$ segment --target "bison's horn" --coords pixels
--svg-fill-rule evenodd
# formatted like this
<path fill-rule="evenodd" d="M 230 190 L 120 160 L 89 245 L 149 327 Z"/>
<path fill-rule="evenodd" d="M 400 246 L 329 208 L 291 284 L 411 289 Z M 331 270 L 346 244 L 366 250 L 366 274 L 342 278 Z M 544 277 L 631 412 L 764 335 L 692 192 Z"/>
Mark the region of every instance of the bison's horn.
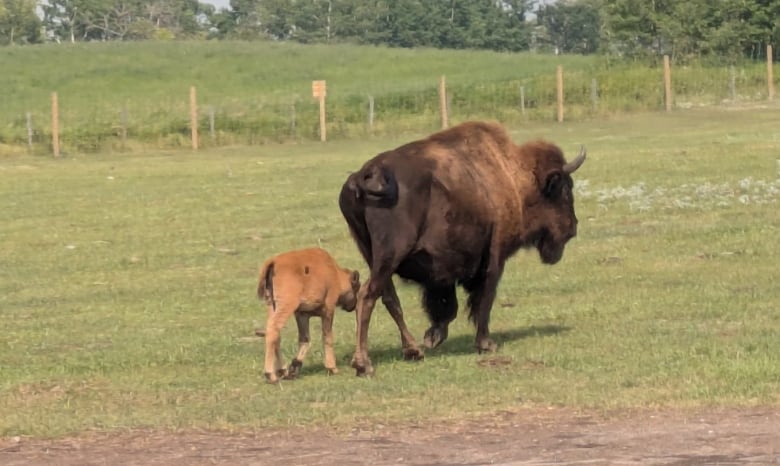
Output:
<path fill-rule="evenodd" d="M 570 174 L 574 172 L 581 166 L 584 161 L 586 157 L 586 149 L 582 145 L 580 151 L 578 155 L 572 162 L 566 163 L 563 167 L 563 172 Z"/>

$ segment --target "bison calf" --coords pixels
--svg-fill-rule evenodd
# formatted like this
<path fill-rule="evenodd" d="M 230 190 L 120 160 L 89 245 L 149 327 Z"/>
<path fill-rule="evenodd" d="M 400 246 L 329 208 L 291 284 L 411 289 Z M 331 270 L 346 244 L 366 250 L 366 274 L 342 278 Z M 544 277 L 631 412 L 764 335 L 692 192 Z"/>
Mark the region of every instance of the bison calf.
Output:
<path fill-rule="evenodd" d="M 309 319 L 313 316 L 321 316 L 324 351 L 324 365 L 330 374 L 337 373 L 336 362 L 333 350 L 333 340 L 332 327 L 335 309 L 337 305 L 347 311 L 352 311 L 356 308 L 357 295 L 360 285 L 358 272 L 341 268 L 327 252 L 320 248 L 310 248 L 283 253 L 266 260 L 261 268 L 257 292 L 260 299 L 265 300 L 268 306 L 268 315 L 265 332 L 266 345 L 264 370 L 266 379 L 269 383 L 277 383 L 279 377 L 290 379 L 297 377 L 310 344 Z M 298 352 L 287 370 L 282 363 L 280 347 L 280 331 L 293 313 L 297 322 L 299 342 Z"/>

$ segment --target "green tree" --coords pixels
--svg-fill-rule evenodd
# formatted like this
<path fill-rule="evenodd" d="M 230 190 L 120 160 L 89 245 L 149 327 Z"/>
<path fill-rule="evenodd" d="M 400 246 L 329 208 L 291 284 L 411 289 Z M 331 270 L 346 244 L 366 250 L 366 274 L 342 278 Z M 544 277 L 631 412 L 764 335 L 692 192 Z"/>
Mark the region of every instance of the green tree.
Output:
<path fill-rule="evenodd" d="M 542 5 L 537 12 L 537 20 L 541 28 L 539 41 L 543 48 L 552 49 L 565 53 L 572 53 L 587 54 L 596 52 L 599 48 L 601 28 L 601 18 L 599 8 L 594 2 L 582 1 L 577 1 L 570 3 L 559 2 L 554 4 Z"/>
<path fill-rule="evenodd" d="M 604 0 L 603 13 L 606 25 L 604 37 L 610 52 L 632 57 L 670 55 L 677 60 L 708 56 L 733 60 L 745 56 L 755 58 L 764 57 L 767 43 L 776 43 L 780 37 L 780 0 L 688 0 L 682 1 L 660 0 Z"/>
<path fill-rule="evenodd" d="M 37 43 L 41 41 L 41 22 L 35 11 L 36 3 L 34 0 L 2 0 L 0 3 L 0 45 Z"/>
<path fill-rule="evenodd" d="M 138 40 L 165 37 L 176 37 L 183 38 L 205 36 L 214 13 L 214 7 L 195 0 L 155 0 L 151 1 L 135 0 L 49 0 L 41 5 L 44 15 L 44 24 L 49 34 L 57 41 L 120 40 Z"/>
<path fill-rule="evenodd" d="M 657 56 L 663 54 L 667 44 L 661 33 L 670 17 L 672 11 L 670 5 L 674 0 L 604 0 L 604 16 L 606 24 L 606 32 L 605 36 L 610 52 L 631 58 L 651 56 Z"/>

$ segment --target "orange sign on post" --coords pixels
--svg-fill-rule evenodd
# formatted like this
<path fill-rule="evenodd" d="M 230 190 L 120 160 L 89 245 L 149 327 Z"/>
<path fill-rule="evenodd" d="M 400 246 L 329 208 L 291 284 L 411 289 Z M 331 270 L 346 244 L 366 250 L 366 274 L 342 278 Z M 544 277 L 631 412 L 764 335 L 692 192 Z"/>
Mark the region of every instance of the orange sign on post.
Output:
<path fill-rule="evenodd" d="M 319 99 L 320 113 L 320 129 L 321 141 L 326 142 L 326 115 L 325 108 L 326 86 L 326 80 L 316 80 L 312 82 L 312 93 L 314 97 Z"/>
<path fill-rule="evenodd" d="M 312 82 L 312 89 L 313 97 L 318 98 L 324 98 L 326 95 L 326 80 L 316 80 Z"/>

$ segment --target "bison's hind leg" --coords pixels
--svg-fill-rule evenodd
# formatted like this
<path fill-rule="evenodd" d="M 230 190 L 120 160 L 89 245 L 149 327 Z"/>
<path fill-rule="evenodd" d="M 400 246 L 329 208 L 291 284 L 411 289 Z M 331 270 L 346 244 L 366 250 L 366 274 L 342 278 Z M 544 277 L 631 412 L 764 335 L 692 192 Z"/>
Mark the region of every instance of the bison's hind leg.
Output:
<path fill-rule="evenodd" d="M 420 349 L 411 333 L 408 329 L 405 322 L 400 302 L 394 285 L 391 279 L 382 294 L 382 302 L 390 314 L 399 329 L 401 336 L 402 350 L 404 359 L 408 361 L 418 361 L 424 359 L 424 352 Z"/>
<path fill-rule="evenodd" d="M 456 318 L 458 306 L 455 285 L 445 286 L 433 286 L 429 285 L 424 288 L 423 295 L 423 305 L 428 315 L 432 325 L 425 333 L 424 338 L 424 345 L 429 348 L 434 348 L 438 346 L 448 338 L 448 324 Z"/>

